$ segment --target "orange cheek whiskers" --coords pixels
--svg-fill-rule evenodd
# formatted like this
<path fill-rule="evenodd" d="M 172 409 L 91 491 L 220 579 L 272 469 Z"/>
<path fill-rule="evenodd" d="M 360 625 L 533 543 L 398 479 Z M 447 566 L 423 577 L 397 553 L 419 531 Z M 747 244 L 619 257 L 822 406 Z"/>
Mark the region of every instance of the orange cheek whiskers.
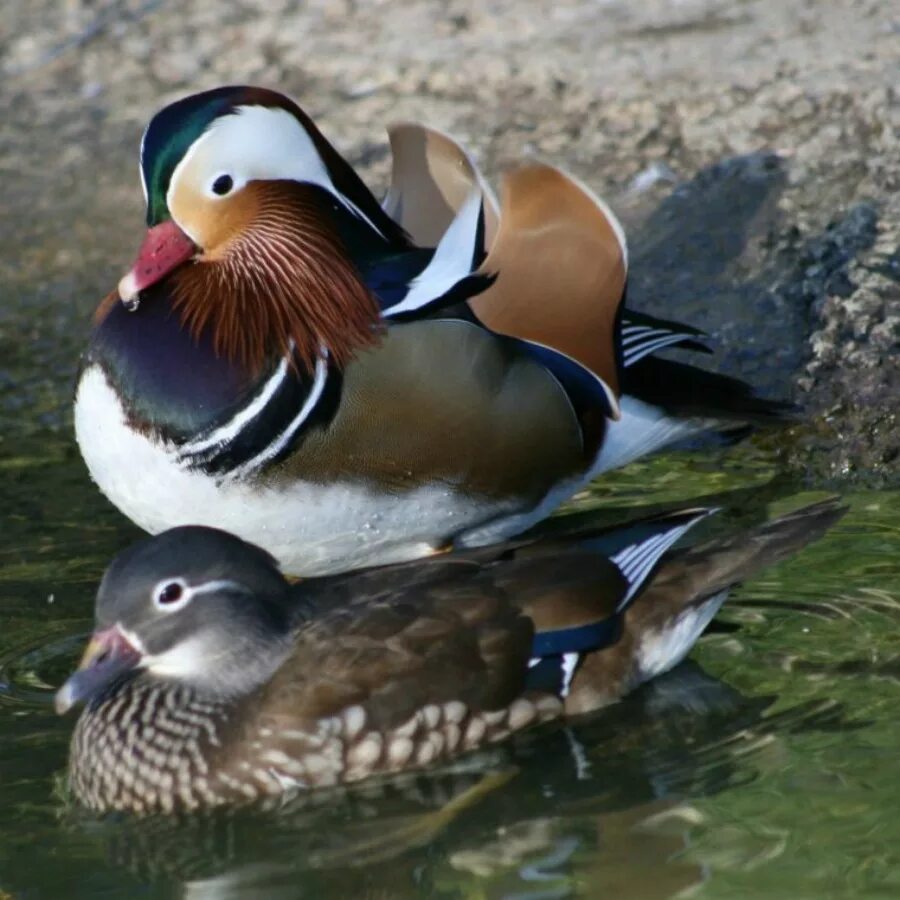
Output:
<path fill-rule="evenodd" d="M 252 370 L 258 370 L 272 354 L 285 354 L 293 341 L 296 362 L 311 373 L 324 345 L 337 366 L 346 364 L 358 350 L 379 340 L 380 312 L 377 302 L 363 282 L 337 236 L 329 228 L 312 203 L 303 203 L 302 185 L 293 191 L 261 192 L 253 220 L 214 259 L 202 260 L 173 273 L 174 299 L 185 327 L 197 336 L 209 328 L 217 352 Z"/>

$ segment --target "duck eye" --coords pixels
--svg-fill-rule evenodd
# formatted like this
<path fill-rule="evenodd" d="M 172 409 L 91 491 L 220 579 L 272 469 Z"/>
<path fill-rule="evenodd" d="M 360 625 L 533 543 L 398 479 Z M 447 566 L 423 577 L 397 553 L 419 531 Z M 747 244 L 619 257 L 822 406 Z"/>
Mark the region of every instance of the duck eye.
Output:
<path fill-rule="evenodd" d="M 174 603 L 181 599 L 183 595 L 183 586 L 177 582 L 170 582 L 161 587 L 157 592 L 156 597 L 157 602 L 161 605 L 166 605 Z"/>
<path fill-rule="evenodd" d="M 223 174 L 216 178 L 212 185 L 212 190 L 214 194 L 221 196 L 228 194 L 232 189 L 234 184 L 233 179 L 229 174 Z"/>

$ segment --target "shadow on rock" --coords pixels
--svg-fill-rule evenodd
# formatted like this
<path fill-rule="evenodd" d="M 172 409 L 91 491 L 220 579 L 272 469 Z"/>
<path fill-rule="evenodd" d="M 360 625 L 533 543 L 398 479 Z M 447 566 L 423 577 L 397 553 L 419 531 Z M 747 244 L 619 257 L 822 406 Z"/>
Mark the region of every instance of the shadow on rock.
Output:
<path fill-rule="evenodd" d="M 778 202 L 787 184 L 787 161 L 778 155 L 760 152 L 721 161 L 700 171 L 694 178 L 675 188 L 644 221 L 633 229 L 629 294 L 634 308 L 687 322 L 707 331 L 717 344 L 715 369 L 749 380 L 762 394 L 792 399 L 796 394 L 796 376 L 810 355 L 808 341 L 814 318 L 827 294 L 849 295 L 855 288 L 848 272 L 851 263 L 875 242 L 878 216 L 873 206 L 864 204 L 852 208 L 818 235 L 803 240 L 797 227 L 787 223 Z"/>

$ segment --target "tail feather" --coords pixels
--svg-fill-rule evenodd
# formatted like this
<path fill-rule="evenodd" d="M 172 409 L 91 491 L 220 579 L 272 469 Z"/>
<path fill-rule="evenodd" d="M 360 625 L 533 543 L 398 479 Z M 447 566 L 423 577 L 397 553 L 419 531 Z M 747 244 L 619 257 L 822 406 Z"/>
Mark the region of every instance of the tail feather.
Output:
<path fill-rule="evenodd" d="M 802 508 L 731 537 L 717 539 L 673 555 L 662 568 L 644 596 L 651 597 L 659 592 L 672 592 L 680 597 L 683 605 L 729 588 L 768 567 L 784 560 L 807 545 L 820 539 L 847 511 L 838 498 L 830 498 Z"/>
<path fill-rule="evenodd" d="M 822 536 L 846 511 L 838 499 L 832 498 L 803 508 L 734 536 L 717 539 L 670 556 L 661 566 L 650 584 L 624 612 L 620 639 L 606 650 L 586 656 L 573 678 L 565 702 L 567 715 L 585 713 L 616 700 L 642 683 L 672 668 L 684 659 L 727 597 L 730 588 L 766 567 L 779 562 Z"/>
<path fill-rule="evenodd" d="M 725 600 L 731 587 L 765 568 L 781 561 L 822 536 L 847 510 L 833 498 L 806 507 L 735 536 L 711 541 L 674 556 L 662 566 L 656 579 L 625 614 L 624 632 L 632 636 L 635 648 L 633 680 L 639 683 L 661 674 L 676 665 L 685 657 Z"/>
<path fill-rule="evenodd" d="M 796 405 L 783 401 L 771 400 L 758 396 L 750 385 L 738 379 L 679 362 L 663 359 L 649 355 L 624 370 L 622 392 L 648 405 L 662 409 L 671 416 L 721 420 L 723 425 L 728 422 L 761 424 L 786 422 L 794 419 L 798 411 Z"/>

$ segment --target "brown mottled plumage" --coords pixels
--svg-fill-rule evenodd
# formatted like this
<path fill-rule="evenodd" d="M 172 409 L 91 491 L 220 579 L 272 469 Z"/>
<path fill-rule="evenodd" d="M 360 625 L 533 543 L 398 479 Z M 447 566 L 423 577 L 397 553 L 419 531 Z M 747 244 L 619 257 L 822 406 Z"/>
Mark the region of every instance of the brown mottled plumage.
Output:
<path fill-rule="evenodd" d="M 630 582 L 604 546 L 637 528 L 646 536 L 685 518 L 661 517 L 614 531 L 563 541 L 506 545 L 439 559 L 286 585 L 265 553 L 223 532 L 198 528 L 177 529 L 136 545 L 112 563 L 97 595 L 98 630 L 81 667 L 56 696 L 60 711 L 85 698 L 88 704 L 74 731 L 70 761 L 70 782 L 79 801 L 96 810 L 118 809 L 144 813 L 278 800 L 288 793 L 432 765 L 561 715 L 587 712 L 614 700 L 680 661 L 734 583 L 819 537 L 844 511 L 828 500 L 733 537 L 709 543 L 665 561 L 644 591 L 618 614 Z M 531 681 L 530 659 L 539 638 L 578 631 L 586 623 L 617 623 L 562 688 Z"/>

